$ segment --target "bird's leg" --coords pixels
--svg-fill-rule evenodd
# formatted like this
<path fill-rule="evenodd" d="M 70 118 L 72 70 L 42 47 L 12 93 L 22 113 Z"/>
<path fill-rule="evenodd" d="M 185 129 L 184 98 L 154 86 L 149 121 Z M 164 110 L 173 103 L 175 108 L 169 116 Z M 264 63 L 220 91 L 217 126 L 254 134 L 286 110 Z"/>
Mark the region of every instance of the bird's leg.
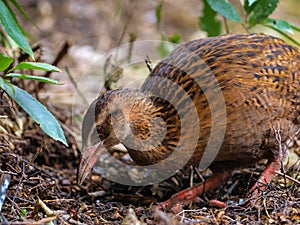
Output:
<path fill-rule="evenodd" d="M 269 160 L 264 170 L 256 183 L 255 183 L 247 194 L 247 195 L 251 197 L 256 198 L 258 197 L 258 192 L 264 190 L 265 186 L 271 182 L 275 175 L 275 172 L 281 168 L 283 169 L 283 165 L 282 164 L 287 154 L 287 149 L 286 144 L 283 148 L 282 144 L 281 139 L 281 130 L 279 130 L 274 127 L 273 127 L 275 135 L 276 140 L 278 144 L 278 155 L 276 158 Z"/>
<path fill-rule="evenodd" d="M 224 183 L 225 179 L 232 175 L 231 174 L 232 170 L 225 170 L 223 171 L 219 171 L 213 174 L 213 176 L 208 179 L 204 182 L 199 184 L 197 184 L 189 188 L 179 192 L 175 194 L 169 199 L 163 202 L 159 203 L 157 207 L 160 208 L 165 209 L 169 209 L 178 205 L 182 205 L 183 206 L 193 202 L 197 202 L 198 200 L 198 196 L 203 194 L 208 191 L 219 187 Z"/>
<path fill-rule="evenodd" d="M 270 183 L 275 175 L 275 170 L 276 172 L 279 168 L 280 170 L 281 163 L 281 159 L 279 155 L 273 160 L 269 161 L 268 162 L 264 170 L 260 176 L 257 182 L 255 183 L 247 194 L 247 195 L 257 199 L 259 191 L 260 189 L 260 191 L 264 190 L 265 186 Z"/>

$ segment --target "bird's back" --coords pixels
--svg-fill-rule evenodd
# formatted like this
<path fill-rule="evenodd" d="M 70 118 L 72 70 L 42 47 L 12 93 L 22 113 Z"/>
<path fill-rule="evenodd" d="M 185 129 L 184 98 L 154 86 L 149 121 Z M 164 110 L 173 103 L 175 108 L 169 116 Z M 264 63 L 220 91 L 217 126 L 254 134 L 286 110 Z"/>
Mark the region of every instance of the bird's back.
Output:
<path fill-rule="evenodd" d="M 282 141 L 286 141 L 288 137 L 292 136 L 300 126 L 300 69 L 300 54 L 297 48 L 290 46 L 280 39 L 262 34 L 230 34 L 221 36 L 196 40 L 184 43 L 178 47 L 165 58 L 154 68 L 142 87 L 142 92 L 151 92 L 175 103 L 175 107 L 183 108 L 183 116 L 189 118 L 191 104 L 185 104 L 188 98 L 192 99 L 199 118 L 200 131 L 196 151 L 190 161 L 191 164 L 198 164 L 211 135 L 217 135 L 218 128 L 213 130 L 214 121 L 221 120 L 220 124 L 226 124 L 224 140 L 217 156 L 215 162 L 228 162 L 251 163 L 261 158 L 272 158 L 278 154 L 273 128 L 277 129 L 282 131 Z M 225 110 L 220 110 L 215 106 L 224 101 Z M 186 132 L 180 136 L 188 141 L 190 133 Z M 159 98 L 153 98 L 157 105 L 161 104 Z M 169 112 L 166 117 L 170 118 L 174 112 Z M 191 121 L 191 127 L 196 121 Z"/>

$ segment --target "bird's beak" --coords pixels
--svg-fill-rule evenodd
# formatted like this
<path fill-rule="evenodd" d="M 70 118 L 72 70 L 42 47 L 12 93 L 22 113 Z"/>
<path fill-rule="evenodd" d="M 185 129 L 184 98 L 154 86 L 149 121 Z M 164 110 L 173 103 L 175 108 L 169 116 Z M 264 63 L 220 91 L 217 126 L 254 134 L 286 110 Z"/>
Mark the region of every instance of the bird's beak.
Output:
<path fill-rule="evenodd" d="M 92 169 L 99 157 L 104 150 L 103 142 L 99 142 L 99 143 L 93 146 L 85 147 L 82 152 L 82 156 L 81 160 L 77 173 L 77 184 L 80 185 L 81 185 L 89 173 Z"/>

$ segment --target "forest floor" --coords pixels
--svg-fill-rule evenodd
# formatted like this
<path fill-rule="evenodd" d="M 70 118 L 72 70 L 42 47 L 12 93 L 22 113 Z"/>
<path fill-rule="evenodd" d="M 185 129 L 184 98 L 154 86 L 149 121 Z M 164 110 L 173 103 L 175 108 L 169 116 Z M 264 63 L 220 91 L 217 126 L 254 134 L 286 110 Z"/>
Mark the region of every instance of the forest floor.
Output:
<path fill-rule="evenodd" d="M 102 87 L 104 78 L 100 76 L 101 85 L 91 79 L 93 75 L 83 79 L 83 74 L 92 74 L 101 71 L 91 62 L 98 62 L 101 55 L 121 44 L 129 41 L 132 34 L 139 40 L 159 40 L 162 30 L 167 37 L 179 32 L 183 41 L 205 35 L 198 30 L 197 21 L 201 8 L 197 0 L 192 1 L 182 7 L 179 1 L 165 1 L 164 21 L 159 29 L 153 21 L 154 10 L 159 1 L 146 1 L 142 4 L 135 1 L 75 1 L 39 1 L 32 0 L 20 2 L 40 28 L 40 32 L 24 21 L 27 31 L 38 39 L 41 47 L 36 53 L 43 60 L 51 64 L 61 52 L 58 66 L 64 71 L 60 74 L 51 74 L 52 78 L 60 80 L 63 84 L 56 87 L 49 85 L 40 88 L 36 83 L 26 82 L 19 85 L 41 101 L 61 123 L 69 145 L 67 147 L 47 136 L 31 118 L 25 113 L 4 93 L 0 94 L 0 198 L 6 197 L 0 214 L 0 224 L 173 224 L 300 224 L 300 178 L 299 174 L 300 136 L 290 144 L 289 156 L 284 171 L 278 173 L 273 181 L 260 193 L 257 199 L 250 201 L 245 195 L 264 168 L 265 162 L 261 162 L 257 165 L 250 168 L 237 170 L 229 180 L 220 188 L 201 197 L 199 202 L 185 207 L 166 212 L 156 209 L 155 203 L 168 199 L 172 194 L 190 186 L 191 182 L 198 183 L 210 176 L 209 170 L 199 174 L 196 168 L 187 168 L 178 172 L 172 177 L 158 184 L 143 186 L 128 186 L 115 183 L 100 176 L 97 172 L 92 172 L 80 187 L 75 181 L 81 153 L 80 130 L 82 115 L 89 105 L 76 102 L 80 97 L 74 98 L 77 86 L 82 88 L 81 92 L 86 94 L 86 98 L 89 103 L 99 91 L 96 86 Z M 117 83 L 117 87 L 124 87 L 128 80 L 139 80 L 138 85 L 145 76 L 140 73 L 148 70 L 145 65 L 141 71 L 138 67 L 130 68 Z M 296 23 L 298 11 L 286 10 L 290 14 L 275 12 L 282 18 L 286 17 Z M 226 202 L 228 206 L 223 209 L 209 205 L 209 199 L 216 199 Z M 127 154 L 116 150 L 113 154 L 116 158 L 127 159 Z M 59 52 L 66 40 L 69 45 L 68 51 Z M 5 182 L 9 182 L 8 191 L 4 192 Z M 179 13 L 174 16 L 174 9 Z"/>

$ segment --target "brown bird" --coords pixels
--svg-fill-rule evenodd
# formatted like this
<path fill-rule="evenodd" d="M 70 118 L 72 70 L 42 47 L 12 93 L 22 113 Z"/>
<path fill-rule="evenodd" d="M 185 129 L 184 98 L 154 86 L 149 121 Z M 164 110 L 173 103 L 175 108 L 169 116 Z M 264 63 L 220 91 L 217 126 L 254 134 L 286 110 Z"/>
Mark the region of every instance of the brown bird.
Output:
<path fill-rule="evenodd" d="M 180 45 L 161 61 L 156 66 L 150 73 L 140 90 L 120 90 L 110 91 L 97 98 L 93 103 L 87 113 L 83 125 L 83 142 L 86 143 L 94 126 L 100 139 L 96 146 L 85 146 L 79 170 L 79 184 L 83 181 L 95 163 L 103 149 L 108 149 L 117 144 L 122 143 L 135 163 L 142 166 L 157 164 L 166 168 L 175 170 L 187 165 L 194 165 L 203 168 L 209 166 L 214 175 L 205 182 L 196 185 L 173 196 L 159 206 L 169 208 L 176 204 L 186 204 L 195 200 L 205 191 L 219 187 L 235 168 L 246 167 L 262 159 L 267 159 L 268 163 L 260 177 L 249 193 L 257 196 L 257 188 L 263 189 L 264 184 L 270 183 L 276 170 L 280 168 L 280 162 L 283 158 L 279 142 L 276 138 L 279 134 L 283 144 L 300 129 L 300 55 L 298 49 L 287 44 L 282 39 L 262 34 L 228 34 L 222 36 L 200 39 L 187 42 Z M 94 121 L 90 122 L 86 118 L 92 115 Z"/>

